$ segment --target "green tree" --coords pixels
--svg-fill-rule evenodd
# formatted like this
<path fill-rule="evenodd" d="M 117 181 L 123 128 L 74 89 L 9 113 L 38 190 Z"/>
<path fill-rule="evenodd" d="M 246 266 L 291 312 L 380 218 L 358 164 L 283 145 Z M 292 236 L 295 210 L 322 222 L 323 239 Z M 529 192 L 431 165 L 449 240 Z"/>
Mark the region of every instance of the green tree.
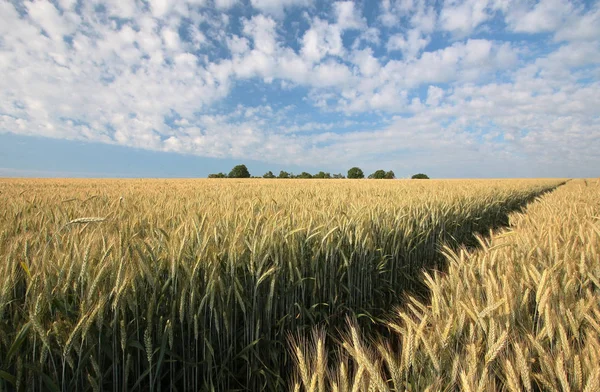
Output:
<path fill-rule="evenodd" d="M 277 178 L 284 179 L 286 179 L 290 178 L 290 174 L 288 172 L 281 170 Z"/>
<path fill-rule="evenodd" d="M 210 174 L 209 173 L 208 178 L 225 178 L 228 176 L 224 173 L 220 172 L 221 173 L 217 173 Z"/>
<path fill-rule="evenodd" d="M 414 175 L 410 178 L 415 179 L 429 179 L 429 178 L 426 174 L 420 173 Z"/>
<path fill-rule="evenodd" d="M 311 174 L 307 172 L 302 172 L 301 174 L 296 177 L 298 178 L 305 179 L 309 179 L 313 178 Z"/>
<path fill-rule="evenodd" d="M 331 174 L 327 172 L 320 171 L 320 172 L 312 176 L 314 177 L 312 178 L 327 179 L 331 178 Z"/>
<path fill-rule="evenodd" d="M 383 178 L 388 179 L 395 179 L 395 173 L 391 170 L 385 173 L 385 177 Z"/>
<path fill-rule="evenodd" d="M 338 174 L 334 174 L 332 177 L 332 178 L 337 179 L 343 179 L 346 177 L 343 174 L 339 173 Z"/>
<path fill-rule="evenodd" d="M 377 170 L 368 177 L 368 178 L 373 179 L 384 179 L 386 174 L 386 172 L 385 171 L 380 169 L 381 170 Z"/>
<path fill-rule="evenodd" d="M 250 178 L 250 174 L 246 166 L 242 164 L 234 167 L 230 172 L 228 176 L 230 178 Z"/>
<path fill-rule="evenodd" d="M 364 174 L 362 170 L 360 168 L 356 167 L 352 167 L 352 168 L 348 170 L 348 173 L 347 178 L 352 179 L 360 179 L 364 178 Z"/>
<path fill-rule="evenodd" d="M 273 175 L 272 171 L 269 171 L 263 175 L 263 178 L 267 178 L 269 179 L 276 178 L 274 174 Z"/>

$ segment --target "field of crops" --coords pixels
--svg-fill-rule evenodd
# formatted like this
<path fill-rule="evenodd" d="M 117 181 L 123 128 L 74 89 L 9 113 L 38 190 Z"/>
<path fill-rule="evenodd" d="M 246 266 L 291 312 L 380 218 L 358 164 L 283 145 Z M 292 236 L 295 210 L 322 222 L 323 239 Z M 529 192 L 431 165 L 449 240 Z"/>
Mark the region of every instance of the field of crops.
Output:
<path fill-rule="evenodd" d="M 598 325 L 598 209 L 598 184 L 571 183 L 537 203 L 526 216 L 513 216 L 514 234 L 495 237 L 485 250 L 468 254 L 447 252 L 451 261 L 448 275 L 434 274 L 423 281 L 422 269 L 445 269 L 440 247 L 476 246 L 474 234 L 508 224 L 508 214 L 560 184 L 558 180 L 380 181 L 327 180 L 42 180 L 0 179 L 0 389 L 73 390 L 284 390 L 293 386 L 294 353 L 306 360 L 300 361 L 298 389 L 321 390 L 345 389 L 338 379 L 359 390 L 420 390 L 451 385 L 496 390 L 510 382 L 562 386 L 560 370 L 578 372 L 571 389 L 599 380 L 590 369 Z M 346 360 L 332 366 L 331 377 L 325 369 L 330 345 L 289 347 L 289 336 L 308 336 L 316 325 L 329 334 L 346 325 L 348 316 L 358 320 L 344 349 Z M 389 324 L 394 339 L 377 349 L 360 340 L 370 325 L 381 325 L 397 304 L 405 308 Z M 408 292 L 416 298 L 408 308 L 405 299 Z M 431 305 L 425 299 L 431 290 Z"/>
<path fill-rule="evenodd" d="M 588 181 L 572 181 L 528 207 L 525 212 L 511 215 L 511 228 L 497 233 L 489 240 L 481 239 L 481 247 L 473 252 L 446 250 L 449 272 L 427 274 L 425 280 L 432 296 L 427 302 L 412 298 L 396 311 L 386 323 L 392 334 L 384 339 L 364 341 L 360 328 L 351 322 L 344 342 L 336 348 L 339 355 L 327 364 L 323 333 L 316 332 L 311 340 L 298 340 L 295 347 L 298 363 L 295 389 L 311 391 L 387 391 L 391 390 L 430 391 L 452 390 L 473 391 L 600 391 L 600 184 L 598 180 Z"/>

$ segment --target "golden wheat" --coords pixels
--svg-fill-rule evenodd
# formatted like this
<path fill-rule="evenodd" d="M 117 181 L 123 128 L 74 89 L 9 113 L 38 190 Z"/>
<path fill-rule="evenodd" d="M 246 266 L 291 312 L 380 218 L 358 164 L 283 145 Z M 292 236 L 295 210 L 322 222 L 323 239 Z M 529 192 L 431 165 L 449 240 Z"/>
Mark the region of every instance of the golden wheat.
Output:
<path fill-rule="evenodd" d="M 430 299 L 418 304 L 410 297 L 387 324 L 391 335 L 385 338 L 395 344 L 377 344 L 379 358 L 372 360 L 387 365 L 380 368 L 395 390 L 422 391 L 435 382 L 439 390 L 451 390 L 458 387 L 462 390 L 516 391 L 548 390 L 565 391 L 576 390 L 597 391 L 600 377 L 598 366 L 600 342 L 600 185 L 598 181 L 581 186 L 582 181 L 571 181 L 552 193 L 529 205 L 525 211 L 513 213 L 510 218 L 511 227 L 492 234 L 489 239 L 480 238 L 479 249 L 444 250 L 449 266 L 447 274 L 424 273 L 424 282 L 430 293 Z M 418 346 L 409 343 L 415 328 L 423 320 L 428 321 L 421 340 L 429 343 Z M 390 369 L 390 358 L 404 358 L 398 369 L 404 369 L 402 385 L 398 385 L 397 369 Z M 361 345 L 367 349 L 370 340 L 362 337 Z M 370 386 L 361 384 L 354 389 L 366 391 Z M 349 351 L 351 364 L 360 361 Z M 407 366 L 409 356 L 415 359 L 412 366 Z"/>
<path fill-rule="evenodd" d="M 402 291 L 422 292 L 427 285 L 435 295 L 433 310 L 417 301 L 409 316 L 417 327 L 408 329 L 405 358 L 393 353 L 384 362 L 372 348 L 351 351 L 362 357 L 362 366 L 334 364 L 335 372 L 324 369 L 331 360 L 324 345 L 314 345 L 318 355 L 305 355 L 306 374 L 298 379 L 299 388 L 329 389 L 332 373 L 345 371 L 346 377 L 337 377 L 339 390 L 382 389 L 387 381 L 379 367 L 400 365 L 402 370 L 393 374 L 397 389 L 409 386 L 412 375 L 425 365 L 430 378 L 412 388 L 437 388 L 444 381 L 438 378 L 454 359 L 438 354 L 465 341 L 477 342 L 481 327 L 473 325 L 472 314 L 487 329 L 487 319 L 499 317 L 500 283 L 491 284 L 488 301 L 473 303 L 467 296 L 477 289 L 475 283 L 457 299 L 446 296 L 447 288 L 439 283 L 444 274 L 433 273 L 425 284 L 419 278 L 422 268 L 442 270 L 444 262 L 439 253 L 442 243 L 476 245 L 473 234 L 507 223 L 507 214 L 560 183 L 556 180 L 391 181 L 135 180 L 38 180 L 0 179 L 2 209 L 0 213 L 0 388 L 83 390 L 89 383 L 93 389 L 130 390 L 156 390 L 170 386 L 188 390 L 279 389 L 287 387 L 286 371 L 292 362 L 286 348 L 286 337 L 320 323 L 331 333 L 345 325 L 345 315 L 357 315 L 363 325 L 375 322 L 403 302 Z M 573 268 L 589 293 L 598 278 L 589 258 L 598 256 L 597 247 L 589 245 L 587 228 L 580 243 L 570 243 L 570 248 L 586 252 Z M 597 319 L 593 303 L 570 308 L 583 337 Z M 581 385 L 592 385 L 588 368 L 593 358 L 574 349 L 581 359 Z M 505 315 L 494 325 L 496 337 L 514 330 L 505 326 L 511 315 Z M 429 333 L 442 320 L 443 345 Z M 552 308 L 548 315 L 557 326 L 558 310 L 553 307 L 554 293 L 546 300 Z M 464 271 L 464 277 L 484 277 L 485 262 L 476 271 Z M 562 283 L 557 269 L 547 281 L 548 288 Z M 477 387 L 485 370 L 467 371 Z M 577 297 L 578 281 L 572 281 L 566 300 Z M 448 313 L 448 307 L 464 309 L 469 315 Z M 512 352 L 509 344 L 496 354 L 499 358 Z M 564 251 L 561 246 L 547 250 L 553 255 Z M 572 369 L 572 358 L 565 358 L 565 369 Z M 564 324 L 569 342 L 573 328 Z M 447 328 L 447 320 L 463 321 Z M 537 287 L 527 284 L 533 294 Z M 581 339 L 591 349 L 594 344 Z"/>

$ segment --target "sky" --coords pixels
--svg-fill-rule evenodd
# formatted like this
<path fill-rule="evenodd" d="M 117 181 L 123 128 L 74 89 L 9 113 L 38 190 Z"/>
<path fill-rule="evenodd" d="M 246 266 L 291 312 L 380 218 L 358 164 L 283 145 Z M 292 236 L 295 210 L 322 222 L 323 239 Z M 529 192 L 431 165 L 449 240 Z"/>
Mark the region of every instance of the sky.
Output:
<path fill-rule="evenodd" d="M 0 176 L 70 177 L 205 177 L 210 173 L 227 172 L 236 164 L 246 164 L 254 176 L 273 170 L 343 173 L 357 165 L 367 174 L 378 169 L 393 170 L 400 179 L 422 171 L 436 178 L 487 177 L 599 177 L 600 169 L 600 1 L 455 0 L 445 1 L 410 0 L 354 1 L 292 0 L 95 0 L 15 1 L 0 0 Z"/>

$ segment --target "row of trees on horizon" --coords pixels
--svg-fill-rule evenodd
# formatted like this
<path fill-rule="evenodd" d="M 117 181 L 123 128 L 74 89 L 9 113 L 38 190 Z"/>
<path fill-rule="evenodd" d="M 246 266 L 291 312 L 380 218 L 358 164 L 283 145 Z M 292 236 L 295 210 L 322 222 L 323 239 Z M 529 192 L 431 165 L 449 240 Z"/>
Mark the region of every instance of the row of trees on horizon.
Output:
<path fill-rule="evenodd" d="M 327 172 L 320 171 L 315 174 L 304 172 L 296 175 L 296 174 L 281 170 L 277 176 L 271 171 L 266 172 L 262 177 L 263 178 L 274 179 L 291 179 L 295 178 L 304 179 L 342 179 L 346 178 L 351 179 L 361 179 L 365 178 L 364 172 L 358 167 L 353 167 L 347 171 L 347 177 L 340 173 L 334 174 Z M 242 164 L 241 165 L 237 165 L 227 174 L 223 173 L 209 174 L 208 178 L 262 178 L 256 176 L 252 176 L 246 166 Z M 370 179 L 396 179 L 395 173 L 392 170 L 386 171 L 381 169 L 374 172 L 367 177 Z M 411 179 L 429 179 L 429 177 L 422 173 L 412 175 Z"/>

